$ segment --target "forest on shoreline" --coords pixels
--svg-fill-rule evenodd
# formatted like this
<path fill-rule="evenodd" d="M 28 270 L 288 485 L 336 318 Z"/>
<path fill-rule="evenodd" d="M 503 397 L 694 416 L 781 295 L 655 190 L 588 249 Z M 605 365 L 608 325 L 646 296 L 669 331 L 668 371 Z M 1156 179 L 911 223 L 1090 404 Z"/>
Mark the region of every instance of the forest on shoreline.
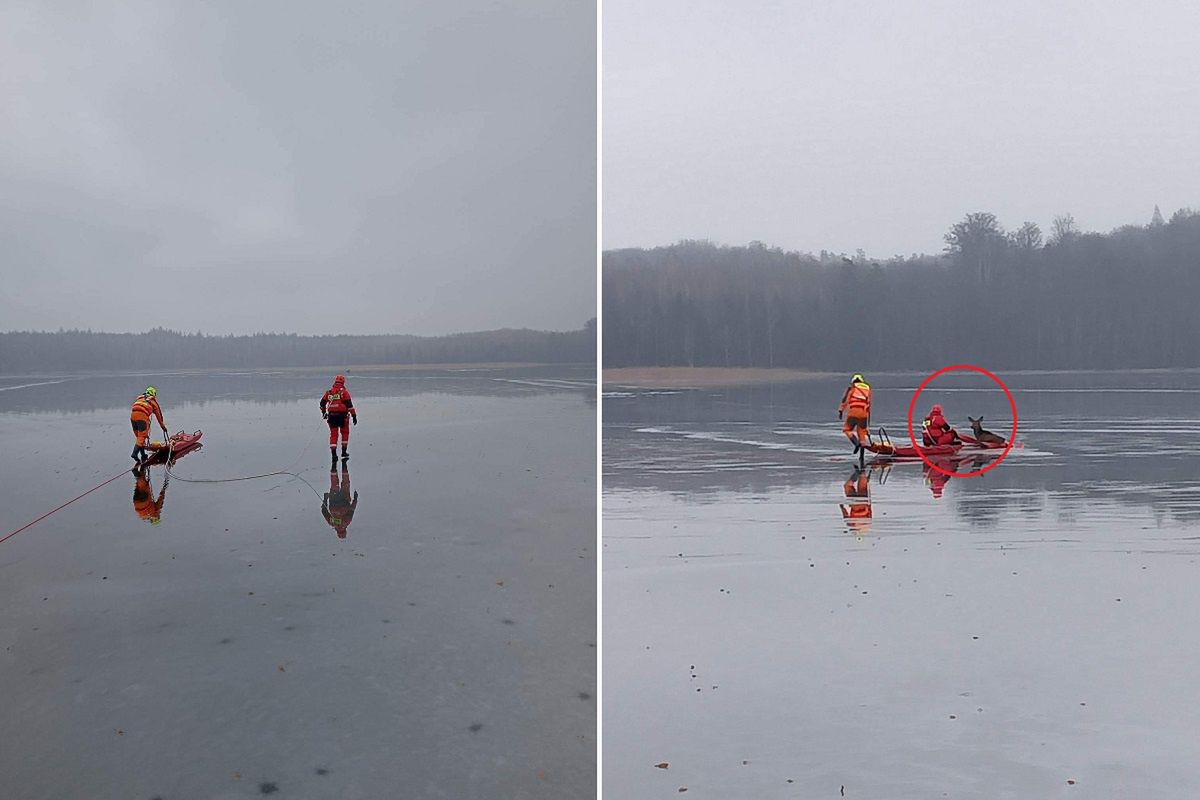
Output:
<path fill-rule="evenodd" d="M 737 247 L 691 240 L 664 247 L 609 250 L 602 255 L 604 366 L 781 367 L 818 370 L 929 369 L 962 362 L 1007 369 L 1099 369 L 1200 367 L 1200 212 L 1181 208 L 1167 221 L 1156 207 L 1149 225 L 1126 225 L 1105 234 L 1081 232 L 1071 215 L 1058 216 L 1048 237 L 1032 222 L 1007 232 L 992 213 L 970 213 L 946 232 L 944 253 L 875 260 L 856 254 L 786 252 L 759 242 Z"/>
<path fill-rule="evenodd" d="M 339 335 L 305 336 L 277 333 L 218 336 L 158 329 L 142 333 L 107 333 L 77 330 L 50 332 L 0 332 L 0 374 L 29 374 L 64 371 L 211 368 L 288 367 L 389 364 L 400 365 L 480 363 L 595 363 L 596 319 L 591 319 L 579 330 L 562 332 L 509 329 L 428 337 L 409 335 Z"/>

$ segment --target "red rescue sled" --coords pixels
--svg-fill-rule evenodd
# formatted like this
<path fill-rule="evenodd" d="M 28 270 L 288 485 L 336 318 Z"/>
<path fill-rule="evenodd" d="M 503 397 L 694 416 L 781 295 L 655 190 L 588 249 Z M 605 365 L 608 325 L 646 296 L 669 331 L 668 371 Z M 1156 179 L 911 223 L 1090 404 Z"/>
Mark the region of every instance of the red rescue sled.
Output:
<path fill-rule="evenodd" d="M 148 456 L 145 464 L 159 464 L 166 463 L 169 457 L 172 460 L 202 447 L 200 440 L 202 436 L 202 430 L 191 433 L 180 431 L 170 436 L 168 442 L 151 442 L 147 444 Z"/>
<path fill-rule="evenodd" d="M 970 435 L 958 434 L 963 443 L 921 447 L 919 453 L 917 448 L 910 445 L 897 446 L 893 444 L 885 429 L 879 428 L 877 441 L 867 445 L 865 449 L 875 454 L 881 459 L 919 459 L 922 454 L 927 458 L 953 456 L 961 452 L 965 455 L 985 450 L 989 451 L 1002 450 L 1007 447 L 1007 443 L 981 443 Z M 1013 443 L 1013 448 L 1021 448 L 1022 443 Z"/>
<path fill-rule="evenodd" d="M 915 459 L 920 457 L 917 448 L 910 446 L 896 446 L 889 442 L 869 444 L 865 449 L 880 456 L 892 458 L 911 458 Z M 954 455 L 960 451 L 964 445 L 936 445 L 921 448 L 920 452 L 929 457 Z"/>

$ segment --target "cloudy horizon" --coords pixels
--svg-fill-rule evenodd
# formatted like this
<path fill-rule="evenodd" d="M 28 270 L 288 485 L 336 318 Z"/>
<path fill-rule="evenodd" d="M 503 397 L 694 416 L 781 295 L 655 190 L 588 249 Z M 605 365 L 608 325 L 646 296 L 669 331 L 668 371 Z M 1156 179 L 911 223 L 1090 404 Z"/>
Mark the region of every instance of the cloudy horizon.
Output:
<path fill-rule="evenodd" d="M 941 252 L 946 231 L 969 212 L 991 211 L 1010 231 L 1031 220 L 1048 233 L 1054 216 L 1070 213 L 1083 231 L 1107 232 L 1125 224 L 1147 224 L 1156 204 L 1167 218 L 1180 207 L 1200 207 L 1200 160 L 1195 156 L 1194 131 L 1200 120 L 1200 93 L 1195 92 L 1200 56 L 1192 37 L 1200 21 L 1200 6 L 1078 2 L 1049 5 L 1022 0 L 997 6 L 936 2 L 806 4 L 667 0 L 652 4 L 612 0 L 604 8 L 604 248 L 653 247 L 695 238 L 736 245 L 756 240 L 789 250 L 851 252 L 861 248 L 875 258 Z"/>
<path fill-rule="evenodd" d="M 31 3 L 7 4 L 0 14 L 0 84 L 8 100 L 0 110 L 0 236 L 6 280 L 0 283 L 0 329 L 142 331 L 156 327 L 217 334 L 283 331 L 305 334 L 388 333 L 431 335 L 502 328 L 577 329 L 595 313 L 595 14 L 587 8 L 550 2 L 494 4 L 476 1 L 451 7 L 369 3 L 345 10 L 288 4 L 101 3 L 73 11 Z"/>

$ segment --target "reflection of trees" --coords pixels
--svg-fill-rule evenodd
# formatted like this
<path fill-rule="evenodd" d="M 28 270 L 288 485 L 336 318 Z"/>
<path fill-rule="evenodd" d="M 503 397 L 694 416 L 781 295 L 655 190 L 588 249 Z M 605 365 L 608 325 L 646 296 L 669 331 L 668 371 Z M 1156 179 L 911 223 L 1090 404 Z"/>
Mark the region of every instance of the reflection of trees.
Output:
<path fill-rule="evenodd" d="M 331 370 L 286 372 L 223 372 L 157 375 L 147 374 L 67 377 L 64 382 L 0 392 L 0 411 L 31 413 L 41 412 L 82 413 L 127 406 L 149 382 L 157 386 L 166 411 L 188 407 L 204 408 L 208 403 L 237 401 L 271 406 L 311 400 L 313 405 L 332 380 Z M 588 403 L 595 404 L 594 368 L 535 367 L 515 369 L 477 369 L 457 371 L 348 372 L 354 397 L 406 397 L 434 393 L 471 396 L 508 397 L 553 393 L 580 393 Z M 18 380 L 17 384 L 54 381 L 62 378 Z"/>
<path fill-rule="evenodd" d="M 1199 381 L 1195 372 L 1154 372 L 1026 373 L 1004 376 L 1022 411 L 1021 439 L 1041 454 L 1014 453 L 1004 464 L 980 477 L 952 480 L 946 500 L 963 520 L 980 525 L 993 525 L 999 514 L 1010 513 L 1031 524 L 1051 513 L 1068 519 L 1102 505 L 1151 510 L 1161 521 L 1200 524 L 1200 490 L 1193 478 L 1200 470 L 1194 405 Z M 850 455 L 837 431 L 836 406 L 847 376 L 839 375 L 766 386 L 709 388 L 660 393 L 606 386 L 604 443 L 604 488 L 668 492 L 698 503 L 720 502 L 727 493 L 768 493 L 806 487 L 826 487 L 837 493 Z M 911 394 L 924 375 L 868 374 L 875 391 L 874 423 L 900 432 Z M 1007 402 L 986 394 L 965 392 L 951 396 L 956 417 L 991 415 L 1004 420 Z M 646 427 L 718 434 L 724 438 L 799 445 L 819 452 L 796 452 L 636 431 Z M 923 486 L 920 462 L 896 465 L 889 481 L 900 487 Z M 965 377 L 946 382 L 950 390 L 978 386 Z M 1131 402 L 1150 424 L 1129 419 Z"/>
<path fill-rule="evenodd" d="M 1160 524 L 1169 520 L 1200 525 L 1200 486 L 1190 483 L 1176 467 L 1139 463 L 1139 482 L 1123 480 L 1127 474 L 1119 459 L 1104 459 L 1068 467 L 1061 464 L 1031 463 L 1013 460 L 979 477 L 953 479 L 951 499 L 955 513 L 971 526 L 995 527 L 1004 515 L 1014 514 L 1031 525 L 1048 513 L 1054 513 L 1056 525 L 1070 526 L 1087 510 L 1106 504 L 1149 510 Z M 698 445 L 694 442 L 635 433 L 631 429 L 607 430 L 604 441 L 604 489 L 664 492 L 697 504 L 720 503 L 730 494 L 767 494 L 803 488 L 828 487 L 831 499 L 839 495 L 847 463 L 781 451 L 758 451 Z M 932 503 L 921 462 L 906 462 L 889 468 L 885 482 L 876 474 L 880 502 L 886 502 L 889 492 L 918 489 Z M 719 461 L 730 462 L 736 457 L 736 469 L 706 469 L 704 465 Z M 963 470 L 979 468 L 968 461 Z"/>
<path fill-rule="evenodd" d="M 1176 476 L 1160 482 L 1155 468 L 1148 475 L 1139 468 L 1143 478 L 1136 482 L 1114 480 L 1114 473 L 1125 477 L 1117 459 L 1108 459 L 1100 462 L 1073 467 L 1013 465 L 1001 468 L 979 480 L 959 481 L 955 507 L 958 514 L 973 524 L 994 524 L 1002 513 L 1016 513 L 1031 522 L 1052 511 L 1057 525 L 1068 526 L 1076 524 L 1082 514 L 1099 506 L 1110 505 L 1144 509 L 1150 512 L 1159 524 L 1170 520 L 1190 524 L 1200 523 L 1200 489 Z"/>
<path fill-rule="evenodd" d="M 1125 489 L 1102 485 L 1089 487 L 1085 495 L 1072 494 L 1059 498 L 1060 516 L 1073 518 L 1077 514 L 1101 502 L 1149 509 L 1156 523 L 1160 525 L 1170 520 L 1191 524 L 1200 523 L 1200 486 L 1181 480 L 1175 480 L 1152 487 Z"/>
<path fill-rule="evenodd" d="M 616 433 L 606 433 L 603 443 L 603 480 L 606 488 L 661 491 L 682 496 L 699 503 L 717 502 L 724 493 L 764 493 L 830 481 L 830 465 L 819 469 L 794 469 L 789 466 L 796 460 L 786 453 L 731 449 L 715 443 L 684 441 L 653 434 L 638 434 L 631 429 Z M 728 468 L 707 468 L 715 462 L 730 464 Z"/>
<path fill-rule="evenodd" d="M 956 513 L 965 521 L 973 526 L 984 527 L 994 527 L 998 524 L 1003 509 L 998 505 L 989 501 L 982 502 L 967 500 L 960 500 L 955 505 Z"/>

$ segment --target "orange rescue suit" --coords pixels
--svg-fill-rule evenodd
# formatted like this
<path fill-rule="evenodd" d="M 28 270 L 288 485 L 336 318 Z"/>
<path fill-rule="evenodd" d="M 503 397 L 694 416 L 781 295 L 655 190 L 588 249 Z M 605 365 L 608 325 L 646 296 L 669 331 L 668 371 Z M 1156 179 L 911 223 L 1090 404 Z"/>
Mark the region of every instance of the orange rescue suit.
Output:
<path fill-rule="evenodd" d="M 332 387 L 324 393 L 319 403 L 321 411 L 326 414 L 330 433 L 329 443 L 331 448 L 336 446 L 340 432 L 343 449 L 347 446 L 350 433 L 350 417 L 357 425 L 357 415 L 350 393 L 346 390 L 343 380 L 336 380 Z"/>
<path fill-rule="evenodd" d="M 871 387 L 866 382 L 854 381 L 847 389 L 839 406 L 839 413 L 844 413 L 843 433 L 853 442 L 856 438 L 861 445 L 869 441 L 869 431 L 871 400 Z"/>
<path fill-rule="evenodd" d="M 155 397 L 142 394 L 133 403 L 131 409 L 131 423 L 137 446 L 144 447 L 150 432 L 149 420 L 152 416 L 156 418 L 160 428 L 166 429 L 161 409 Z"/>

